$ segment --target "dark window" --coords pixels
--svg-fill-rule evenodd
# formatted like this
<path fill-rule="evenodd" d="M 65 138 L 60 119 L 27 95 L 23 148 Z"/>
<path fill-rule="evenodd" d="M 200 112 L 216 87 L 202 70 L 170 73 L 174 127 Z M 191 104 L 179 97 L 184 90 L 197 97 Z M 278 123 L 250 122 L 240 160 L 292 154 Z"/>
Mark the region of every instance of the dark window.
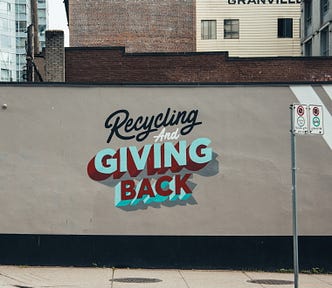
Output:
<path fill-rule="evenodd" d="M 310 32 L 311 23 L 312 13 L 312 1 L 310 0 L 305 0 L 304 3 L 304 34 L 305 36 L 309 34 Z"/>
<path fill-rule="evenodd" d="M 326 28 L 322 30 L 320 34 L 321 50 L 321 56 L 329 56 L 329 30 L 327 26 Z"/>
<path fill-rule="evenodd" d="M 279 18 L 278 21 L 278 38 L 292 38 L 293 36 L 293 19 L 291 18 Z"/>
<path fill-rule="evenodd" d="M 25 21 L 16 21 L 16 32 L 26 32 L 27 28 L 27 22 Z"/>
<path fill-rule="evenodd" d="M 239 20 L 237 19 L 225 19 L 224 22 L 224 38 L 227 39 L 239 39 Z"/>
<path fill-rule="evenodd" d="M 309 25 L 311 25 L 312 11 L 312 1 L 310 0 L 305 0 L 304 5 L 304 17 L 306 28 Z"/>
<path fill-rule="evenodd" d="M 304 45 L 304 55 L 307 56 L 312 56 L 312 40 L 307 41 Z"/>
<path fill-rule="evenodd" d="M 323 0 L 319 1 L 321 2 L 321 13 L 322 15 L 326 15 L 328 13 L 329 5 L 329 0 Z"/>
<path fill-rule="evenodd" d="M 46 25 L 38 25 L 38 30 L 41 35 L 43 35 L 45 33 L 46 29 Z"/>

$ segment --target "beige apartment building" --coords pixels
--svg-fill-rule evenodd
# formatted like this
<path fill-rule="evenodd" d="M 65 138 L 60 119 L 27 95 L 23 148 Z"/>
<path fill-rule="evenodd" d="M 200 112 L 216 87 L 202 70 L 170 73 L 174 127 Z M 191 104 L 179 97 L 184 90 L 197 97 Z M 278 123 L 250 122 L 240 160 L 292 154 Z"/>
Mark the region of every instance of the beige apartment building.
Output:
<path fill-rule="evenodd" d="M 301 5 L 301 0 L 196 0 L 196 43 L 197 51 L 228 51 L 230 56 L 239 57 L 259 57 L 282 56 L 301 56 L 300 31 Z"/>

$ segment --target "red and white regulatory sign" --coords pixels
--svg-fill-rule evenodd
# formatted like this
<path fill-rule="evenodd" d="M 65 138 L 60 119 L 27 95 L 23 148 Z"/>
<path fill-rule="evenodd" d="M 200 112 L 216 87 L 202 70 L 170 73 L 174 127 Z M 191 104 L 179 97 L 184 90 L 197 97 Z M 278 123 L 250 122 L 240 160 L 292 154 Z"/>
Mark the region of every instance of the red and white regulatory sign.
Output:
<path fill-rule="evenodd" d="M 324 134 L 323 123 L 323 110 L 321 105 L 309 105 L 309 130 L 310 134 L 316 134 L 320 135 Z"/>
<path fill-rule="evenodd" d="M 294 134 L 307 134 L 308 132 L 308 120 L 307 109 L 307 105 L 301 104 L 294 104 L 292 105 L 293 117 L 293 125 L 292 129 Z"/>
<path fill-rule="evenodd" d="M 323 109 L 321 105 L 316 105 L 296 104 L 292 104 L 292 111 L 293 123 L 292 132 L 295 134 L 313 134 L 322 135 L 324 134 L 323 123 Z"/>

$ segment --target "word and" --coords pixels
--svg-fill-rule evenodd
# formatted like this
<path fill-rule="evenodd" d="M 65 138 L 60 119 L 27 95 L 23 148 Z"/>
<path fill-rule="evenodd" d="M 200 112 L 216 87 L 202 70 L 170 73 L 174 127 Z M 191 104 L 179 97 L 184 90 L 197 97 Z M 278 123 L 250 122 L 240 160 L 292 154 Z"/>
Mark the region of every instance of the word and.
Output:
<path fill-rule="evenodd" d="M 109 144 L 114 136 L 124 140 L 136 139 L 139 142 L 143 141 L 153 132 L 157 131 L 159 128 L 178 125 L 184 125 L 179 131 L 181 135 L 186 135 L 190 133 L 196 125 L 203 124 L 197 120 L 198 114 L 198 110 L 191 110 L 190 112 L 172 110 L 168 108 L 165 113 L 160 113 L 156 115 L 148 116 L 140 116 L 135 119 L 131 117 L 129 111 L 123 109 L 115 111 L 108 116 L 105 122 L 105 128 L 111 130 L 107 140 Z"/>
<path fill-rule="evenodd" d="M 166 130 L 164 127 L 161 132 L 156 136 L 153 136 L 153 137 L 155 140 L 155 142 L 161 141 L 160 142 L 168 140 L 177 140 L 180 136 L 178 132 L 179 131 L 178 127 L 175 131 L 171 132 L 166 132 Z"/>

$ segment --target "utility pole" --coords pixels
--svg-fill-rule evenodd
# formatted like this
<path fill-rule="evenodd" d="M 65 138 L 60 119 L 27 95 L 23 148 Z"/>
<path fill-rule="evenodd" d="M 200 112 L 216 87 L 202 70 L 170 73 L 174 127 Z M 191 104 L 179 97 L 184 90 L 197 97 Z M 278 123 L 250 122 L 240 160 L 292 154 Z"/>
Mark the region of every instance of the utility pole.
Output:
<path fill-rule="evenodd" d="M 37 0 L 31 0 L 31 21 L 34 28 L 34 37 L 33 39 L 34 43 L 34 47 L 33 54 L 39 54 L 40 49 L 39 48 L 39 42 L 38 23 L 38 13 Z"/>
<path fill-rule="evenodd" d="M 33 42 L 34 36 L 34 24 L 33 26 L 32 24 L 28 26 L 27 46 L 26 56 L 27 66 L 27 82 L 34 82 L 34 67 L 33 63 L 34 59 L 34 40 Z"/>
<path fill-rule="evenodd" d="M 37 69 L 36 68 L 34 62 L 34 56 L 40 53 L 39 44 L 38 22 L 38 13 L 37 0 L 30 0 L 31 12 L 31 22 L 32 24 L 28 26 L 27 45 L 26 57 L 27 65 L 27 81 L 30 82 L 35 82 L 35 73 L 36 71 L 40 78 L 40 76 Z"/>

